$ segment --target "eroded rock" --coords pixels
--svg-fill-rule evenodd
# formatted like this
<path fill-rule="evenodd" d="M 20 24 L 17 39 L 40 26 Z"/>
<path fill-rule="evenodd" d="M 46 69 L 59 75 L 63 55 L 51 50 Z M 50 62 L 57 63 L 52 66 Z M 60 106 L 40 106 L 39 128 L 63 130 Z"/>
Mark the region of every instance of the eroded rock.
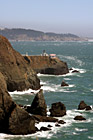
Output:
<path fill-rule="evenodd" d="M 83 109 L 87 110 L 89 110 L 93 109 L 89 106 L 83 101 L 82 100 L 78 106 L 79 111 L 80 110 L 85 110 Z"/>
<path fill-rule="evenodd" d="M 62 81 L 61 86 L 61 87 L 68 86 L 70 86 L 64 81 Z"/>
<path fill-rule="evenodd" d="M 47 115 L 47 105 L 46 105 L 43 93 L 43 90 L 40 90 L 36 95 L 33 101 L 31 106 L 31 110 L 30 113 L 38 115 L 45 116 Z"/>
<path fill-rule="evenodd" d="M 9 133 L 17 135 L 24 134 L 22 135 L 26 134 L 29 134 L 37 132 L 36 131 L 35 125 L 35 121 L 34 118 L 29 115 L 26 111 L 22 109 L 17 105 L 16 106 L 12 112 L 11 113 L 11 114 L 9 118 L 9 129 L 8 127 Z"/>
<path fill-rule="evenodd" d="M 60 102 L 56 102 L 58 103 L 53 103 L 51 108 L 50 111 L 50 116 L 55 117 L 60 117 L 66 115 L 66 108 L 64 104 Z"/>
<path fill-rule="evenodd" d="M 77 116 L 73 119 L 75 120 L 79 120 L 80 121 L 87 120 L 82 116 Z"/>

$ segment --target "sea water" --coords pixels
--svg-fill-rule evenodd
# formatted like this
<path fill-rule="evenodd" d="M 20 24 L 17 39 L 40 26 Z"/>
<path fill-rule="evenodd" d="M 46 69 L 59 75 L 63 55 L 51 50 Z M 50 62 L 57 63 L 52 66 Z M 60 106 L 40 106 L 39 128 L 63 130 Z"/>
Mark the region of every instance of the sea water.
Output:
<path fill-rule="evenodd" d="M 55 54 L 63 61 L 67 62 L 69 68 L 72 68 L 77 70 L 81 73 L 73 73 L 69 72 L 69 74 L 56 76 L 54 75 L 49 75 L 37 74 L 40 79 L 44 93 L 45 100 L 47 105 L 48 111 L 51 106 L 51 104 L 57 102 L 61 102 L 65 104 L 67 112 L 67 115 L 63 117 L 58 117 L 66 122 L 66 124 L 62 125 L 59 127 L 55 127 L 55 123 L 41 123 L 35 125 L 39 128 L 42 126 L 46 126 L 47 128 L 48 124 L 49 124 L 53 126 L 51 131 L 43 132 L 45 131 L 39 132 L 35 133 L 37 134 L 27 135 L 14 136 L 12 135 L 0 134 L 0 140 L 31 140 L 35 139 L 40 140 L 44 140 L 48 139 L 53 140 L 86 140 L 93 139 L 93 109 L 91 111 L 87 111 L 83 110 L 84 111 L 77 110 L 79 104 L 81 100 L 84 100 L 86 104 L 90 105 L 93 108 L 93 42 L 28 42 L 21 41 L 17 42 L 11 42 L 11 43 L 15 50 L 16 50 L 22 54 L 24 54 L 28 53 L 28 55 L 41 55 L 44 49 L 48 54 Z M 16 103 L 26 105 L 30 105 L 35 95 L 38 91 L 35 91 L 32 95 L 33 90 L 29 89 L 28 91 L 19 92 L 15 91 L 16 92 L 9 92 Z M 87 121 L 76 121 L 75 122 L 74 117 L 78 115 L 81 115 L 85 117 Z M 62 80 L 63 80 L 70 85 L 67 87 L 61 87 L 61 84 Z"/>

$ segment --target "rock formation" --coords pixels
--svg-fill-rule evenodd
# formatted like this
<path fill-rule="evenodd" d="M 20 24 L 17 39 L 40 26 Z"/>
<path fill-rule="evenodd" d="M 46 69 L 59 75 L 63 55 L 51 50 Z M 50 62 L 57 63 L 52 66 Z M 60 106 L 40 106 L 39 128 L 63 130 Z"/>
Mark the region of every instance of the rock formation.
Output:
<path fill-rule="evenodd" d="M 34 114 L 44 116 L 48 115 L 47 114 L 47 105 L 46 105 L 43 93 L 43 90 L 40 90 L 36 95 L 32 103 L 31 108 L 31 113 Z"/>
<path fill-rule="evenodd" d="M 79 73 L 79 71 L 77 70 L 73 70 L 72 73 Z"/>
<path fill-rule="evenodd" d="M 38 121 L 39 122 L 57 122 L 59 123 L 62 122 L 57 119 L 52 117 L 43 116 L 39 115 L 33 115 L 34 119 Z"/>
<path fill-rule="evenodd" d="M 37 77 L 35 72 L 32 70 L 31 66 L 27 64 L 27 62 L 18 52 L 14 50 L 9 42 L 5 37 L 1 36 L 0 37 L 0 73 L 1 71 L 3 75 L 4 75 L 6 83 L 7 83 L 7 88 L 9 91 L 20 90 L 24 90 L 30 88 L 35 89 L 39 89 L 40 87 L 40 81 Z"/>
<path fill-rule="evenodd" d="M 24 57 L 28 64 L 31 65 L 31 66 L 37 73 L 46 74 L 61 75 L 69 73 L 68 67 L 66 62 L 61 61 L 58 57 L 54 58 L 50 58 L 49 56 L 26 56 Z"/>
<path fill-rule="evenodd" d="M 70 86 L 64 81 L 62 81 L 61 85 L 62 87 L 66 86 Z"/>
<path fill-rule="evenodd" d="M 60 117 L 66 115 L 66 109 L 65 105 L 60 102 L 56 102 L 58 103 L 53 103 L 51 108 L 50 111 L 50 116 L 55 117 Z"/>
<path fill-rule="evenodd" d="M 17 105 L 16 104 L 12 99 L 10 95 L 9 95 L 7 91 L 7 87 L 5 78 L 0 71 L 0 133 L 18 134 L 27 134 L 31 133 L 30 134 L 35 132 L 36 130 L 35 125 L 35 121 L 26 111 L 22 109 Z"/>
<path fill-rule="evenodd" d="M 78 121 L 86 120 L 83 116 L 77 116 L 73 119 L 76 120 L 80 120 Z"/>
<path fill-rule="evenodd" d="M 89 106 L 83 101 L 82 100 L 78 106 L 79 111 L 80 110 L 85 110 L 83 109 L 87 110 L 89 110 L 93 109 Z"/>
<path fill-rule="evenodd" d="M 36 131 L 35 125 L 35 121 L 33 117 L 32 117 L 23 109 L 21 109 L 17 104 L 16 106 L 11 113 L 9 119 L 9 128 L 8 129 L 9 133 L 18 135 L 19 133 L 19 135 L 21 134 L 25 135 L 23 134 L 29 134 L 37 132 Z"/>
<path fill-rule="evenodd" d="M 40 129 L 40 131 L 47 131 L 52 130 L 46 127 L 43 127 L 43 125 Z"/>

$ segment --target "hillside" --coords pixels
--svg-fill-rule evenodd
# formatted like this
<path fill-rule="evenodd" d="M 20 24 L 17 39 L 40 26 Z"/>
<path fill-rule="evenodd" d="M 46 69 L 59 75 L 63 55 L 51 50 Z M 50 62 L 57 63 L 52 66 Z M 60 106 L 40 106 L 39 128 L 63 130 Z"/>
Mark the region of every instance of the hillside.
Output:
<path fill-rule="evenodd" d="M 40 88 L 40 81 L 37 76 L 35 72 L 33 70 L 31 66 L 27 64 L 27 60 L 26 62 L 25 60 L 21 54 L 14 50 L 10 43 L 9 42 L 5 37 L 1 36 L 0 37 L 0 71 L 3 75 L 6 82 L 7 87 L 8 91 L 12 91 L 19 90 L 19 91 L 31 88 L 36 90 Z"/>
<path fill-rule="evenodd" d="M 34 41 L 78 41 L 83 39 L 78 36 L 73 34 L 67 33 L 69 34 L 62 34 L 50 33 L 46 33 L 39 31 L 32 30 L 28 29 L 24 29 L 18 28 L 11 29 L 3 28 L 5 29 L 0 29 L 0 35 L 2 35 L 9 39 L 10 40 L 18 40 L 16 41 L 20 40 L 24 40 L 27 41 L 25 40 Z"/>

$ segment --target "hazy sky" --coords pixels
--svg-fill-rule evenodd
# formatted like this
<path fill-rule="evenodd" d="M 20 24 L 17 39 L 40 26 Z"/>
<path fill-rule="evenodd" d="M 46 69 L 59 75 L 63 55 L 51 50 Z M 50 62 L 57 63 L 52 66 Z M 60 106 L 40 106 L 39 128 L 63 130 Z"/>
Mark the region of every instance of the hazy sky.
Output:
<path fill-rule="evenodd" d="M 88 36 L 93 37 L 93 0 L 0 0 L 0 27 L 17 28 L 23 28 L 39 30 L 46 32 L 66 33 L 73 33 L 82 36 Z"/>

